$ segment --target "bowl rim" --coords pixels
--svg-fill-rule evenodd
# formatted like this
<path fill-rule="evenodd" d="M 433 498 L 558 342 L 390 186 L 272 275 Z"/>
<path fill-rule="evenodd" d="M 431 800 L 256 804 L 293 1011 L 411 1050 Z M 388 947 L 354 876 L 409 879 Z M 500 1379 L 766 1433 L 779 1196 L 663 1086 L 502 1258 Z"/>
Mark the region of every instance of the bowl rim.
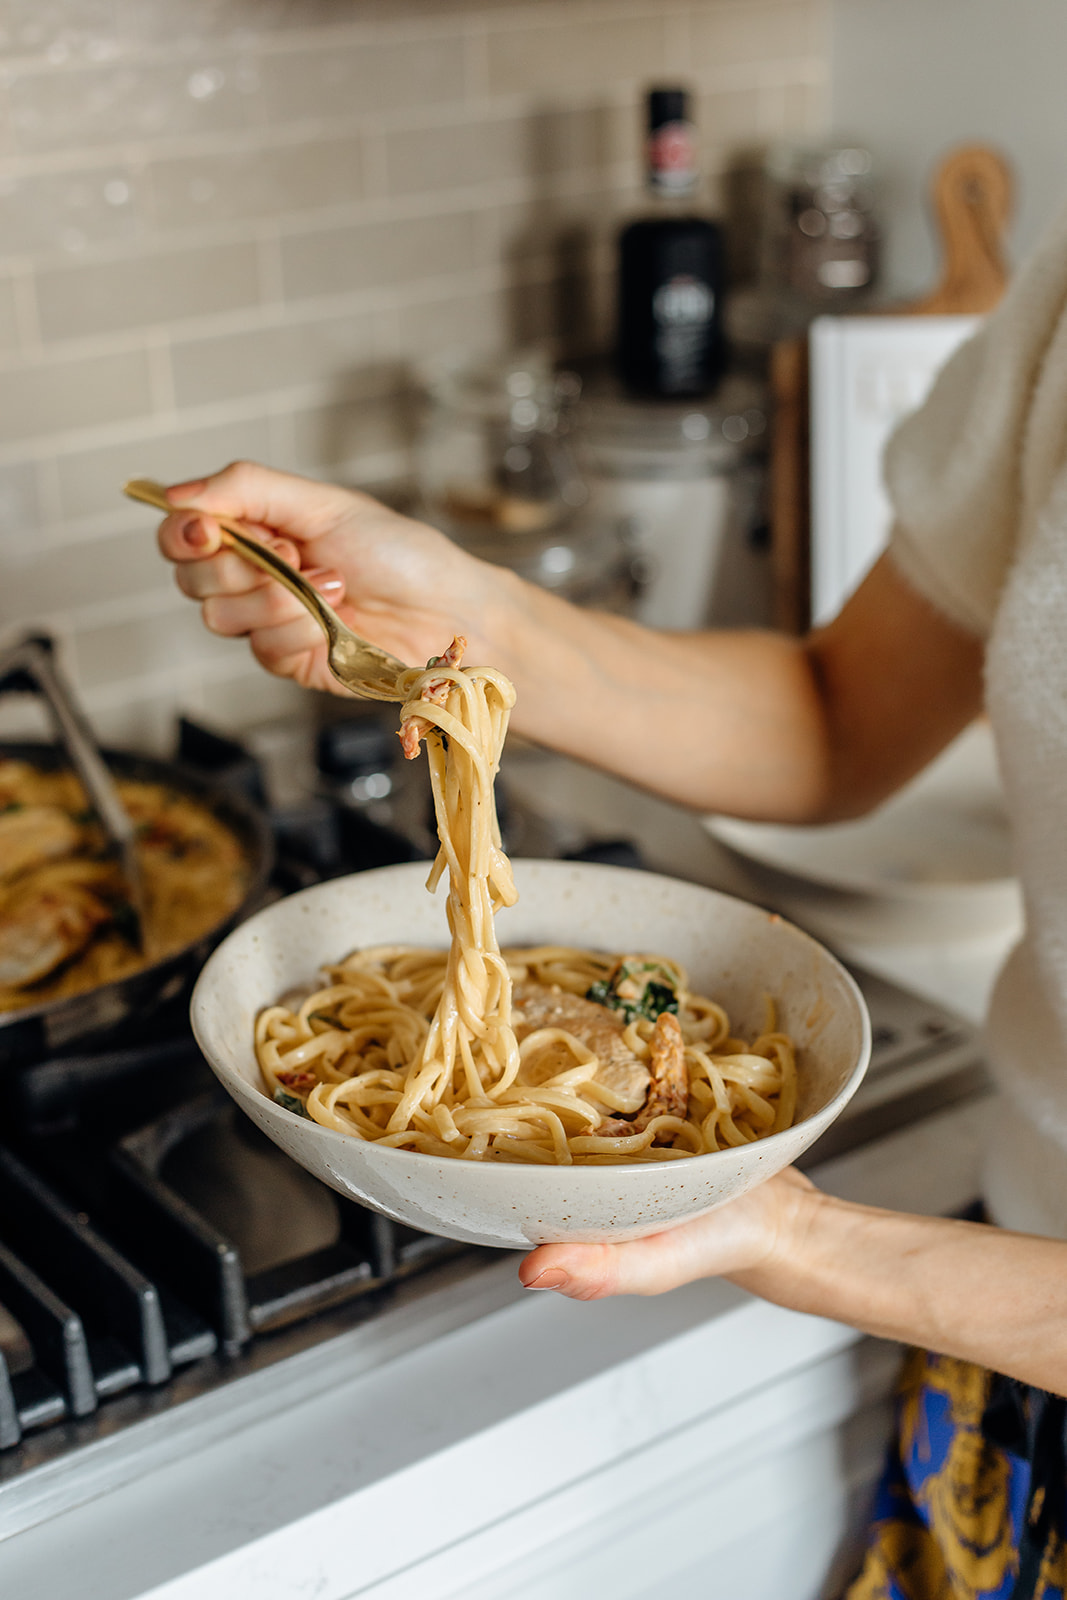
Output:
<path fill-rule="evenodd" d="M 495 1161 L 469 1161 L 377 1144 L 327 1127 L 287 1110 L 228 1064 L 215 1062 L 207 1046 L 202 1025 L 205 987 L 212 969 L 222 962 L 228 945 L 254 926 L 280 913 L 279 908 L 349 883 L 390 874 L 410 875 L 429 866 L 424 862 L 402 863 L 326 880 L 262 908 L 230 933 L 212 953 L 197 979 L 190 1000 L 190 1018 L 195 1040 L 213 1073 L 228 1090 L 231 1082 L 239 1091 L 253 1097 L 271 1119 L 299 1134 L 325 1135 L 326 1148 L 375 1153 L 375 1159 L 417 1171 L 432 1162 L 448 1172 L 463 1166 L 476 1183 L 504 1182 L 517 1169 L 526 1174 L 542 1171 L 558 1182 L 562 1174 L 587 1183 L 603 1182 L 603 1173 L 628 1175 L 621 1181 L 635 1183 L 671 1169 L 683 1161 L 685 1173 L 757 1147 L 759 1152 L 777 1150 L 801 1128 L 825 1118 L 829 1123 L 854 1095 L 868 1070 L 872 1046 L 872 1030 L 868 1008 L 856 979 L 826 945 L 790 920 L 755 903 L 693 881 L 639 869 L 604 864 L 512 857 L 512 868 L 527 866 L 574 869 L 631 879 L 636 875 L 644 880 L 677 885 L 741 907 L 776 924 L 828 961 L 855 1005 L 860 1024 L 860 1050 L 846 1081 L 822 1107 L 788 1128 L 740 1146 L 662 1161 L 578 1165 Z"/>

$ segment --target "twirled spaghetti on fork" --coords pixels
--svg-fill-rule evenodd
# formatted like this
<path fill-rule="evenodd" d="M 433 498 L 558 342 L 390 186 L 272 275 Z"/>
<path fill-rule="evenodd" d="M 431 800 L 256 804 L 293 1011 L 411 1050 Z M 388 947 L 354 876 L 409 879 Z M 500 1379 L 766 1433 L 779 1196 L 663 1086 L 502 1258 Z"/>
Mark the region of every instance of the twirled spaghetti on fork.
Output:
<path fill-rule="evenodd" d="M 327 971 L 328 984 L 295 1005 L 270 1006 L 256 1019 L 256 1052 L 268 1092 L 292 1110 L 351 1136 L 439 1156 L 559 1164 L 667 1160 L 741 1144 L 791 1125 L 796 1101 L 795 1055 L 791 1039 L 776 1030 L 771 1005 L 765 1031 L 751 1043 L 732 1037 L 726 1013 L 713 1000 L 690 993 L 686 973 L 666 956 L 605 954 L 558 946 L 500 951 L 493 914 L 518 898 L 496 820 L 494 786 L 515 690 L 493 668 L 461 668 L 464 641 L 457 639 L 442 657 L 404 675 L 400 734 L 409 757 L 426 741 L 440 847 L 427 884 L 432 891 L 447 868 L 448 951 L 392 946 L 360 950 Z"/>

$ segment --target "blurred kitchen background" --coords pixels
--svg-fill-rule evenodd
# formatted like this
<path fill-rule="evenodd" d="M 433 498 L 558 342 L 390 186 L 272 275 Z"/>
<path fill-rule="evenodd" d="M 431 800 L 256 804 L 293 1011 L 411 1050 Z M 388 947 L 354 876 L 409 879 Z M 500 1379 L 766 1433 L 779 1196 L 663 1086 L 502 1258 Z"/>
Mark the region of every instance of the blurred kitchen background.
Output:
<path fill-rule="evenodd" d="M 291 707 L 294 692 L 261 674 L 242 646 L 209 637 L 156 556 L 144 510 L 121 502 L 120 484 L 135 473 L 175 480 L 244 456 L 373 488 L 400 484 L 411 474 L 410 366 L 443 351 L 489 352 L 554 335 L 567 357 L 603 348 L 609 338 L 616 224 L 642 197 L 642 94 L 651 79 L 680 77 L 693 89 L 712 209 L 735 152 L 757 141 L 818 135 L 827 124 L 828 16 L 817 0 L 769 4 L 546 0 L 531 4 L 400 0 L 2 0 L 0 17 L 0 623 L 43 623 L 63 641 L 65 662 L 103 739 L 166 746 L 176 705 L 232 726 Z"/>
<path fill-rule="evenodd" d="M 643 94 L 649 83 L 679 81 L 690 87 L 704 180 L 698 208 L 727 220 L 735 287 L 751 283 L 757 256 L 743 178 L 769 146 L 851 140 L 874 152 L 884 296 L 916 293 L 936 271 L 923 199 L 932 164 L 951 143 L 977 135 L 1000 146 L 1022 176 L 1014 243 L 1025 247 L 1056 198 L 1059 182 L 1055 69 L 1067 40 L 1067 16 L 1050 0 L 939 0 L 661 0 L 1 0 L 0 22 L 0 636 L 40 623 L 62 640 L 66 665 L 104 739 L 164 747 L 176 705 L 232 728 L 291 708 L 294 692 L 257 672 L 242 647 L 209 638 L 155 556 L 144 512 L 120 501 L 119 484 L 135 472 L 173 480 L 242 456 L 388 491 L 411 481 L 413 368 L 442 351 L 493 352 L 547 339 L 568 362 L 610 345 L 617 226 L 642 206 Z"/>
<path fill-rule="evenodd" d="M 344 872 L 433 851 L 419 768 L 399 764 L 393 728 L 365 709 L 272 680 L 239 642 L 211 637 L 156 553 L 153 514 L 120 493 L 133 475 L 176 481 L 245 457 L 371 489 L 558 591 L 671 627 L 768 622 L 795 629 L 832 611 L 878 548 L 886 520 L 877 460 L 886 433 L 986 309 L 1061 198 L 1067 8 L 1049 0 L 0 0 L 0 643 L 47 631 L 103 742 L 169 755 L 185 713 L 179 755 L 254 806 L 273 896 Z M 127 1026 L 78 1020 L 34 1055 L 0 1027 L 0 1065 L 13 1068 L 6 1130 L 66 1197 L 0 1154 L 0 1209 L 32 1266 L 70 1294 L 98 1345 L 72 1380 L 29 1293 L 16 1303 L 31 1336 L 0 1321 L 0 1541 L 4 1592 L 126 1600 L 135 1595 L 245 1593 L 194 1574 L 247 1544 L 256 1595 L 296 1592 L 256 1545 L 278 1533 L 303 1579 L 309 1549 L 303 1505 L 336 1509 L 338 1549 L 379 1514 L 348 1472 L 348 1439 L 366 1478 L 448 1462 L 470 1516 L 445 1549 L 402 1508 L 382 1596 L 583 1596 L 827 1600 L 839 1590 L 881 1461 L 897 1352 L 831 1324 L 777 1312 L 720 1283 L 589 1308 L 519 1292 L 510 1260 L 489 1265 L 304 1188 L 327 1244 L 293 1241 L 277 1221 L 301 1175 L 253 1148 L 234 1204 L 235 1127 L 187 1033 L 184 973 Z M 502 772 L 505 836 L 515 852 L 640 864 L 761 900 L 817 932 L 857 967 L 873 1014 L 875 1053 L 868 1085 L 818 1152 L 817 1180 L 831 1191 L 882 1205 L 958 1213 L 977 1197 L 980 1152 L 994 1108 L 973 1027 L 1022 915 L 988 731 L 978 723 L 951 754 L 868 822 L 801 831 L 695 815 L 513 740 Z M 726 363 L 707 329 L 705 378 L 659 398 L 626 393 L 613 375 L 621 229 L 678 207 L 694 212 L 716 294 L 685 292 L 675 312 L 724 311 Z M 155 1252 L 143 1271 L 170 1294 L 165 1345 L 146 1355 L 111 1301 L 114 1263 L 85 1218 L 119 1236 L 142 1217 Z M 690 198 L 646 192 L 647 91 L 687 89 L 702 180 Z M 324 1454 L 314 1429 L 315 1352 L 345 1379 L 345 1450 Z M 3 694 L 0 738 L 44 726 L 32 696 Z M 667 95 L 662 180 L 669 192 L 689 137 Z M 952 278 L 933 221 L 935 180 L 962 242 Z M 202 1254 L 245 1276 L 218 1294 Z M 400 1404 L 373 1408 L 390 1363 Z M 676 1377 L 686 1364 L 707 1378 L 697 1396 Z M 522 1382 L 491 1377 L 509 1349 Z M 96 1253 L 105 1271 L 86 1288 L 83 1257 Z M 430 1428 L 421 1396 L 449 1397 Z M 277 1484 L 300 1485 L 304 1500 L 282 1505 Z M 10 1263 L 0 1296 L 16 1306 Z M 500 1471 L 522 1459 L 541 1477 Z M 670 1522 L 650 1543 L 649 1514 Z"/>

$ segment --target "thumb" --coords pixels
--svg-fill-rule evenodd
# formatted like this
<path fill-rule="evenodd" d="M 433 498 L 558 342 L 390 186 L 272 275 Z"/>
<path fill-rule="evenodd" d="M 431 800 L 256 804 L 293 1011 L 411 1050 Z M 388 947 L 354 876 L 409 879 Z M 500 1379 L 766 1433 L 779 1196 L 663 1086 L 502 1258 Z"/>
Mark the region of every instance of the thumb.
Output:
<path fill-rule="evenodd" d="M 680 1257 L 685 1253 L 677 1236 L 681 1229 L 615 1245 L 545 1245 L 537 1248 L 520 1263 L 519 1278 L 523 1286 L 532 1289 L 552 1289 L 572 1299 L 591 1300 L 626 1294 L 658 1294 L 676 1286 L 690 1276 L 699 1276 L 698 1270 L 688 1274 L 682 1269 Z"/>

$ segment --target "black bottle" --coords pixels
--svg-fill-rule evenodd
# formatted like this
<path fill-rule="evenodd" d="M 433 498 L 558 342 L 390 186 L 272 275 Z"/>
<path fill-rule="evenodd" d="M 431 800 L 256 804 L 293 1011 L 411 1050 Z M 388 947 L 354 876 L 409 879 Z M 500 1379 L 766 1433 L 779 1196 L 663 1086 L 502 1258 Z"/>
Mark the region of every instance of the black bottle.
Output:
<path fill-rule="evenodd" d="M 628 225 L 620 235 L 617 352 L 618 369 L 625 385 L 637 394 L 665 397 L 699 396 L 709 393 L 722 373 L 726 357 L 722 328 L 723 242 L 719 226 L 688 211 L 688 198 L 696 186 L 694 130 L 688 118 L 686 91 L 672 88 L 652 90 L 648 96 L 648 186 L 657 199 L 657 212 Z"/>

